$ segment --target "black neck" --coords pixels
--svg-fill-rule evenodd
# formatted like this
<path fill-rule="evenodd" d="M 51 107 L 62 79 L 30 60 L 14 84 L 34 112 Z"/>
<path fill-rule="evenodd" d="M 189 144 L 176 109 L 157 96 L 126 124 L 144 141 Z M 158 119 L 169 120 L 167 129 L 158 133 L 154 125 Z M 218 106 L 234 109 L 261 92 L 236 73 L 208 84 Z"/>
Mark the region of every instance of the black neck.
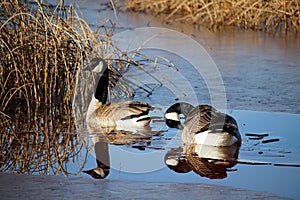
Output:
<path fill-rule="evenodd" d="M 173 104 L 171 107 L 170 106 L 166 112 L 167 113 L 175 112 L 179 114 L 184 114 L 182 115 L 186 116 L 190 113 L 189 112 L 195 107 L 191 105 L 191 104 L 183 102 L 181 102 Z"/>
<path fill-rule="evenodd" d="M 104 104 L 106 103 L 108 94 L 109 75 L 109 70 L 107 66 L 101 75 L 100 74 L 100 79 L 99 79 L 95 93 L 95 98 Z"/>
<path fill-rule="evenodd" d="M 109 152 L 108 147 L 108 143 L 105 141 L 98 141 L 100 142 L 96 142 L 94 147 L 95 151 L 97 166 L 98 167 L 104 169 L 108 169 L 109 171 L 110 165 Z"/>

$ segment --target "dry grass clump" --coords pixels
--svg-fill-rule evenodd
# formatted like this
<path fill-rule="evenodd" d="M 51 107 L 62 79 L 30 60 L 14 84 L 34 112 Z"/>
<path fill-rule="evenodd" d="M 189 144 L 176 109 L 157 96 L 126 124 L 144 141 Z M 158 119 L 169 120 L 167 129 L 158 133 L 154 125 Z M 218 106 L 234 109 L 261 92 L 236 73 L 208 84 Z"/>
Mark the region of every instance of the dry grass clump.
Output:
<path fill-rule="evenodd" d="M 21 173 L 34 173 L 55 174 L 63 172 L 67 175 L 66 164 L 71 160 L 75 161 L 82 144 L 77 135 L 72 133 L 74 129 L 74 123 L 72 113 L 72 100 L 77 71 L 82 67 L 83 63 L 96 52 L 101 57 L 112 45 L 109 38 L 110 32 L 105 25 L 97 32 L 93 32 L 87 23 L 77 15 L 76 11 L 72 5 L 66 7 L 61 0 L 57 6 L 49 6 L 41 3 L 37 0 L 29 1 L 5 0 L 0 3 L 0 86 L 0 147 L 0 170 Z"/>
<path fill-rule="evenodd" d="M 298 31 L 300 24 L 300 4 L 299 0 L 126 0 L 123 7 L 128 10 L 148 12 L 155 15 L 164 14 L 163 20 L 166 22 L 178 21 L 187 22 L 198 24 L 209 24 L 211 28 L 227 25 L 234 25 L 242 28 L 249 29 L 270 31 L 285 30 L 285 31 L 290 30 Z"/>
<path fill-rule="evenodd" d="M 1 44 L 0 59 L 1 86 L 0 97 L 1 113 L 13 114 L 17 113 L 16 108 L 19 108 L 31 116 L 33 104 L 36 109 L 48 110 L 53 105 L 69 105 L 70 96 L 72 95 L 72 85 L 75 79 L 77 69 L 80 68 L 84 59 L 92 50 L 92 43 L 96 41 L 89 33 L 91 32 L 89 27 L 75 15 L 73 7 L 69 7 L 67 11 L 65 5 L 58 5 L 53 12 L 47 5 L 42 5 L 37 1 L 31 3 L 14 1 L 6 1 L 1 3 L 1 8 L 4 12 L 2 13 L 5 19 L 1 20 L 1 25 L 0 29 L 1 33 L 0 40 Z"/>

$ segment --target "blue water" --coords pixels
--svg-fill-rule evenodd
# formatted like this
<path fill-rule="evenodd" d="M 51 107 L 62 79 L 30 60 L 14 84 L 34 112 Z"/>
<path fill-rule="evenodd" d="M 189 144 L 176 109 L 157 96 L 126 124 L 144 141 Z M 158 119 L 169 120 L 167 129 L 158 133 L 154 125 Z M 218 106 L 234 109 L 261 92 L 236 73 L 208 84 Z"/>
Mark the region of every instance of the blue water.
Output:
<path fill-rule="evenodd" d="M 299 129 L 300 115 L 295 114 L 260 112 L 235 110 L 227 113 L 234 117 L 238 122 L 239 128 L 243 138 L 243 142 L 239 152 L 239 159 L 249 161 L 260 161 L 271 163 L 267 165 L 254 165 L 238 163 L 233 167 L 234 171 L 227 172 L 227 178 L 219 180 L 212 180 L 208 178 L 200 176 L 193 172 L 183 174 L 177 173 L 164 166 L 163 158 L 166 150 L 155 150 L 148 148 L 143 151 L 122 146 L 109 145 L 109 150 L 111 166 L 111 171 L 106 179 L 159 182 L 202 183 L 227 186 L 258 191 L 266 192 L 286 197 L 290 197 L 296 199 L 300 197 L 300 192 L 298 188 L 300 184 L 300 136 Z M 247 133 L 267 133 L 270 135 L 263 139 L 280 139 L 276 142 L 262 143 L 262 140 L 252 140 L 244 134 Z M 162 129 L 167 130 L 161 138 L 161 143 L 154 143 L 149 147 L 163 145 L 168 149 L 168 141 L 163 141 L 170 136 L 175 136 L 178 132 L 177 130 L 169 129 L 162 127 Z M 87 169 L 94 168 L 96 164 L 94 157 L 90 156 L 87 165 L 83 168 Z M 296 164 L 299 166 L 277 166 L 274 164 Z M 180 138 L 173 140 L 172 145 L 180 144 Z M 85 177 L 89 177 L 87 174 L 81 174 Z"/>

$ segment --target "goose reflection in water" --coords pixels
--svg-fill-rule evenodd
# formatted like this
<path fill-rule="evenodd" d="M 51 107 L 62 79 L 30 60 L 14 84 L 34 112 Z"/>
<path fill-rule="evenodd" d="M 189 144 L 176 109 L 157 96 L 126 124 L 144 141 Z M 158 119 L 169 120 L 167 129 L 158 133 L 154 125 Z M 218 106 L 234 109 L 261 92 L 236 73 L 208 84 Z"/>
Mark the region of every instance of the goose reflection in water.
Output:
<path fill-rule="evenodd" d="M 96 167 L 92 169 L 83 171 L 83 172 L 88 174 L 92 176 L 93 178 L 98 179 L 103 179 L 107 177 L 110 171 L 110 160 L 109 156 L 108 143 L 105 137 L 104 137 L 100 135 L 98 136 L 93 136 L 92 140 L 93 140 L 94 145 L 94 149 L 96 158 L 97 167 Z"/>
<path fill-rule="evenodd" d="M 222 179 L 227 177 L 227 170 L 237 164 L 237 160 L 241 143 L 241 137 L 235 119 L 228 115 L 220 112 L 208 105 L 201 105 L 194 107 L 187 103 L 177 103 L 168 108 L 165 114 L 166 124 L 171 128 L 177 128 L 181 130 L 181 147 L 170 149 L 165 156 L 164 160 L 166 165 L 171 169 L 179 173 L 185 173 L 193 171 L 203 177 L 206 177 L 212 179 Z M 179 118 L 179 114 L 183 114 L 186 119 L 183 127 L 181 124 Z"/>
<path fill-rule="evenodd" d="M 166 165 L 171 169 L 176 172 L 181 173 L 185 173 L 193 171 L 203 177 L 206 177 L 212 179 L 222 179 L 227 177 L 227 173 L 228 169 L 236 165 L 239 152 L 239 145 L 235 144 L 231 146 L 219 147 L 208 145 L 191 144 L 185 152 L 182 147 L 170 149 L 165 156 L 164 160 Z"/>
<path fill-rule="evenodd" d="M 97 165 L 94 169 L 86 170 L 82 171 L 87 174 L 96 179 L 102 179 L 106 178 L 109 174 L 110 168 L 110 159 L 108 146 L 109 144 L 118 145 L 128 145 L 139 144 L 138 148 L 139 147 L 144 147 L 139 149 L 144 151 L 144 148 L 151 145 L 151 137 L 158 133 L 152 131 L 150 126 L 146 126 L 142 128 L 139 128 L 127 130 L 118 130 L 114 131 L 109 128 L 99 128 L 95 129 L 88 126 L 88 131 L 91 137 L 92 137 L 92 141 L 94 146 L 95 157 Z"/>
<path fill-rule="evenodd" d="M 110 170 L 110 161 L 109 150 L 108 145 L 110 144 L 119 145 L 141 143 L 146 146 L 146 145 L 150 145 L 151 141 L 150 142 L 151 134 L 151 127 L 147 126 L 142 128 L 125 130 L 113 130 L 110 128 L 97 128 L 88 126 L 88 131 L 93 143 L 95 156 L 96 161 L 97 165 L 94 169 L 86 170 L 82 171 L 87 174 L 96 179 L 102 179 L 106 178 L 109 174 Z"/>

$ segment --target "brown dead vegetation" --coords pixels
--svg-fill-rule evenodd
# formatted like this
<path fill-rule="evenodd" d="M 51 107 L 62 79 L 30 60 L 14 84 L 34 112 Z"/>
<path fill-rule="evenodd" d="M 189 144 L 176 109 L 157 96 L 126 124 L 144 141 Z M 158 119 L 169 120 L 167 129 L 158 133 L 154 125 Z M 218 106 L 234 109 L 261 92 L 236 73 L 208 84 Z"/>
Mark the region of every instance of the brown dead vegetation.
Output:
<path fill-rule="evenodd" d="M 289 30 L 298 32 L 300 24 L 300 2 L 297 0 L 126 0 L 122 8 L 139 12 L 147 12 L 156 15 L 163 15 L 163 21 L 169 23 L 175 21 L 188 22 L 196 24 L 207 24 L 212 28 L 217 28 L 226 25 L 230 25 L 242 28 L 267 31 L 285 31 Z"/>

